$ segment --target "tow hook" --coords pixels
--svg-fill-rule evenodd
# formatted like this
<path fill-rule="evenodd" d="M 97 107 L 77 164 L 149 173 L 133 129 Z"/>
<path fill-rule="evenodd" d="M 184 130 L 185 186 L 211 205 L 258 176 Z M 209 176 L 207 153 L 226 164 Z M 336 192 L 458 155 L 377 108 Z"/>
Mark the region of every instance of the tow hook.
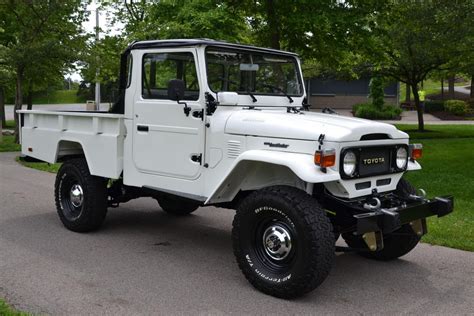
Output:
<path fill-rule="evenodd" d="M 364 203 L 363 207 L 368 210 L 376 210 L 380 209 L 381 205 L 381 200 L 376 197 L 372 198 L 372 201 L 375 201 L 375 205 L 372 204 L 367 202 L 368 203 Z"/>
<path fill-rule="evenodd" d="M 426 198 L 426 191 L 422 189 L 420 189 L 418 190 L 419 194 L 410 194 L 409 197 L 410 199 L 417 200 L 425 200 Z"/>

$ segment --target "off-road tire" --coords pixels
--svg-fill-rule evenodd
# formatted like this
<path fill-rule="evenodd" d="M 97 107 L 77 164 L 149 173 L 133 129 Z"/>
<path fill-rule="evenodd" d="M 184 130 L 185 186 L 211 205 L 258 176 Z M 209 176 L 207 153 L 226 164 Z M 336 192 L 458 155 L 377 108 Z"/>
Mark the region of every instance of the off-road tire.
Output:
<path fill-rule="evenodd" d="M 367 258 L 384 261 L 392 260 L 400 257 L 408 253 L 416 247 L 420 240 L 420 236 L 416 235 L 409 224 L 405 224 L 399 229 L 389 234 L 384 234 L 383 239 L 384 247 L 382 250 L 373 252 L 369 251 L 361 251 L 357 253 Z M 343 234 L 343 238 L 350 247 L 358 249 L 368 249 L 368 247 L 360 236 L 356 236 L 352 234 Z M 402 178 L 397 185 L 396 194 L 405 197 L 416 193 L 416 189 L 406 180 Z"/>
<path fill-rule="evenodd" d="M 76 232 L 86 232 L 95 230 L 99 228 L 105 219 L 107 211 L 107 179 L 91 175 L 85 158 L 74 158 L 63 163 L 56 176 L 55 189 L 55 201 L 58 215 L 64 226 L 70 230 Z M 70 195 L 71 187 L 76 184 L 80 186 L 83 198 L 80 206 L 75 206 Z"/>
<path fill-rule="evenodd" d="M 264 293 L 277 297 L 288 299 L 300 296 L 311 291 L 320 285 L 327 277 L 332 267 L 335 253 L 334 236 L 331 223 L 324 211 L 316 200 L 304 192 L 295 188 L 283 186 L 276 186 L 256 191 L 247 196 L 239 203 L 233 223 L 232 236 L 234 254 L 239 267 L 249 282 L 256 288 Z M 286 227 L 291 234 L 291 249 L 288 253 L 288 257 L 275 262 L 265 251 L 264 234 L 260 234 L 268 227 L 276 224 Z"/>
<path fill-rule="evenodd" d="M 156 198 L 162 210 L 169 214 L 177 216 L 185 216 L 190 214 L 199 208 L 199 204 L 193 201 L 177 197 L 167 195 L 163 195 Z"/>

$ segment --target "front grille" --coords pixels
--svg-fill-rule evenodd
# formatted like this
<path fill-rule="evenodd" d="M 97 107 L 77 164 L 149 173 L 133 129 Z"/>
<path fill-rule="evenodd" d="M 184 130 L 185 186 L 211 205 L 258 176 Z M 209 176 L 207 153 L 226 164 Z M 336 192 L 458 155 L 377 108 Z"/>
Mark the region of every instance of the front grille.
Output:
<path fill-rule="evenodd" d="M 391 160 L 391 156 L 392 148 L 386 148 L 388 147 L 380 148 L 374 147 L 372 148 L 365 148 L 359 152 L 358 171 L 360 177 L 362 177 L 374 174 L 382 174 L 390 172 Z"/>
<path fill-rule="evenodd" d="M 374 146 L 352 147 L 345 148 L 341 151 L 340 162 L 340 170 L 341 178 L 346 179 L 354 179 L 367 177 L 386 174 L 396 173 L 405 171 L 397 168 L 395 162 L 397 149 L 404 146 L 408 151 L 408 146 L 404 144 L 396 144 L 398 145 L 380 146 Z M 347 176 L 343 171 L 343 160 L 344 156 L 347 151 L 351 151 L 355 153 L 357 161 L 356 166 L 356 170 L 353 176 Z"/>

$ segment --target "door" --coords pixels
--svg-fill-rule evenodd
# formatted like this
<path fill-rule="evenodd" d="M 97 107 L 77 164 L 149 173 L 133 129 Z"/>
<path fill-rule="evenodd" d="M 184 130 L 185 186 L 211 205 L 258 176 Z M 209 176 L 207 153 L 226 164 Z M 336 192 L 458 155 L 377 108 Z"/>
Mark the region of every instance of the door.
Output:
<path fill-rule="evenodd" d="M 204 145 L 204 122 L 199 115 L 203 109 L 204 97 L 200 87 L 199 73 L 195 49 L 175 49 L 142 53 L 141 62 L 142 78 L 140 96 L 136 97 L 134 108 L 133 138 L 133 160 L 136 167 L 140 172 L 176 178 L 189 179 L 197 179 L 201 172 L 201 164 Z M 188 117 L 185 113 L 184 105 L 172 100 L 168 96 L 168 86 L 169 80 L 179 79 L 183 81 L 185 86 L 185 94 L 180 103 L 185 102 L 190 109 Z"/>

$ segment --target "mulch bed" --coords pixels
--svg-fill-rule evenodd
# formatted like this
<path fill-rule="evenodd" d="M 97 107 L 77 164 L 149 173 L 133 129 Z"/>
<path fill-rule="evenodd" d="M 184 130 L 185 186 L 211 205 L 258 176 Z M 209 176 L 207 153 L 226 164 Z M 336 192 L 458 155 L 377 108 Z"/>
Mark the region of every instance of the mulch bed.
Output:
<path fill-rule="evenodd" d="M 437 111 L 428 113 L 440 119 L 441 120 L 458 120 L 462 121 L 467 119 L 467 117 L 459 116 L 455 115 L 445 111 Z"/>

